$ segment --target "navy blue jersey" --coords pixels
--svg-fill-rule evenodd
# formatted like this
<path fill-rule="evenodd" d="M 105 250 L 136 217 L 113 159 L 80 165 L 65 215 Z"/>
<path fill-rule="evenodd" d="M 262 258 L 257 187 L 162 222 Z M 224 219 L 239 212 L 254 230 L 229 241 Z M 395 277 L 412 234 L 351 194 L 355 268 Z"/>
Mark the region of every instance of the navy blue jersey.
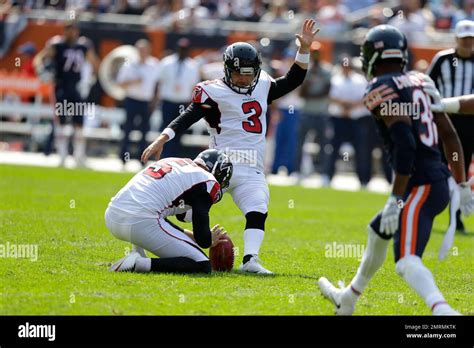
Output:
<path fill-rule="evenodd" d="M 416 140 L 416 158 L 412 169 L 410 181 L 411 185 L 419 185 L 445 179 L 451 174 L 443 162 L 438 146 L 438 131 L 429 105 L 429 96 L 422 90 L 423 74 L 415 71 L 404 73 L 392 73 L 376 77 L 369 84 L 364 99 L 364 103 L 374 116 L 380 134 L 384 141 L 386 150 L 392 163 L 394 147 L 388 128 L 381 117 L 406 116 L 411 118 L 413 134 Z"/>
<path fill-rule="evenodd" d="M 80 37 L 75 43 L 71 44 L 67 43 L 62 37 L 54 37 L 51 41 L 51 45 L 55 51 L 54 57 L 55 75 L 55 79 L 56 87 L 66 89 L 70 88 L 75 89 L 77 84 L 81 78 L 81 71 L 86 58 L 87 52 L 91 46 L 90 41 L 84 37 Z"/>

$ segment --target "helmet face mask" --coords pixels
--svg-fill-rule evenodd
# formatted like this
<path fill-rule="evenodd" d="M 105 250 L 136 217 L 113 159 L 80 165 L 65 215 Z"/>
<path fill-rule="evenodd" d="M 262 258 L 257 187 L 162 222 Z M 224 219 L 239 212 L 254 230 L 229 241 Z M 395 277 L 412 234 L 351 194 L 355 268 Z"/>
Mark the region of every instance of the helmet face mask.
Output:
<path fill-rule="evenodd" d="M 368 79 L 372 79 L 374 76 L 374 71 L 378 65 L 387 59 L 400 59 L 400 65 L 402 72 L 408 60 L 407 40 L 403 33 L 394 27 L 389 25 L 380 25 L 371 29 L 367 34 L 361 49 L 362 70 L 366 75 Z"/>
<path fill-rule="evenodd" d="M 224 81 L 231 89 L 240 94 L 251 94 L 258 82 L 261 70 L 261 59 L 259 54 L 253 46 L 244 42 L 237 42 L 227 47 L 224 53 L 223 59 L 224 61 Z M 242 75 L 253 75 L 253 79 L 248 86 L 241 86 L 235 83 L 232 78 L 232 72 L 236 72 Z"/>

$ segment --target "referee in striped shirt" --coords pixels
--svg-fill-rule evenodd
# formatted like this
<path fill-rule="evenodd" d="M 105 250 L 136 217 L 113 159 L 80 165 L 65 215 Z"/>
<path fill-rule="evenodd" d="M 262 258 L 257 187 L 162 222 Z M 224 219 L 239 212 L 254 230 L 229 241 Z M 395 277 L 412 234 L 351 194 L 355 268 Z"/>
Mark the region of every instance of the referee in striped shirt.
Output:
<path fill-rule="evenodd" d="M 441 94 L 445 98 L 449 98 L 472 94 L 474 93 L 474 21 L 467 20 L 463 20 L 457 23 L 455 30 L 456 42 L 457 44 L 456 49 L 450 49 L 441 51 L 435 56 L 427 73 L 432 78 Z M 449 115 L 461 141 L 464 154 L 466 175 L 468 174 L 474 148 L 474 118 L 458 115 L 460 114 L 449 114 Z M 457 230 L 464 232 L 465 230 L 461 217 L 460 210 L 456 215 L 456 226 Z"/>

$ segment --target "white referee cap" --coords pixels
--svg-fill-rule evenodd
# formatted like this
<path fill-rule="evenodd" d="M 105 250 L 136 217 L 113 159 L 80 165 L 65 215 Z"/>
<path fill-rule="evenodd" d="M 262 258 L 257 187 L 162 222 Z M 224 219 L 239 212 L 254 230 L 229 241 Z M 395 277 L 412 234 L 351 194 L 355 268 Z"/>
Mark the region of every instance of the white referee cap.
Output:
<path fill-rule="evenodd" d="M 474 21 L 468 20 L 461 20 L 456 24 L 455 31 L 455 35 L 457 38 L 474 37 Z"/>

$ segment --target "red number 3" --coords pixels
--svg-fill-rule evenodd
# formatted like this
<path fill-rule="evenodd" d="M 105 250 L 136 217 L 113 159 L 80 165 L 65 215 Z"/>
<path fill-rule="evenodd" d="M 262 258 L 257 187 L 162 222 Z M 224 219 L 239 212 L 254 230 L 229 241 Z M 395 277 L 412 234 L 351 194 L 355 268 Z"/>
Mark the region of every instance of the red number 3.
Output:
<path fill-rule="evenodd" d="M 260 104 L 256 101 L 251 101 L 242 104 L 242 109 L 245 114 L 254 113 L 248 117 L 247 121 L 243 121 L 242 124 L 244 130 L 251 133 L 261 134 L 263 129 L 262 124 L 259 118 L 261 116 L 262 110 Z"/>

